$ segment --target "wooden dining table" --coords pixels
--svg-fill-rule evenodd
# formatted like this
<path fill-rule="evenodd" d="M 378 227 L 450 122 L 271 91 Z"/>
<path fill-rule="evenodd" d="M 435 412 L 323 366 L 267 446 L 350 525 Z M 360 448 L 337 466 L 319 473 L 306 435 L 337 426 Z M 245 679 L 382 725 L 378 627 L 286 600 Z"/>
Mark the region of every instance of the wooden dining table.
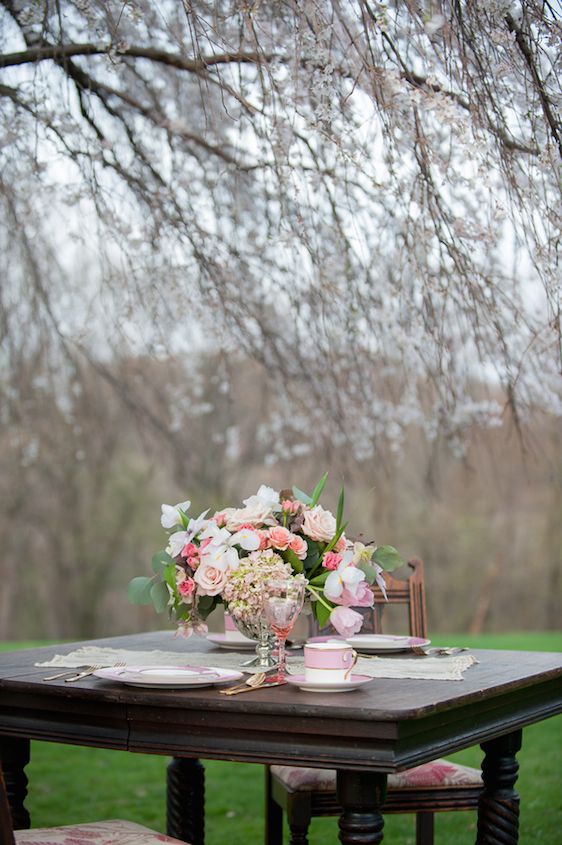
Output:
<path fill-rule="evenodd" d="M 214 646 L 198 637 L 187 641 L 174 639 L 170 632 L 157 632 L 0 653 L 0 750 L 15 827 L 29 827 L 30 821 L 25 805 L 30 741 L 37 740 L 171 756 L 168 772 L 168 834 L 203 845 L 203 775 L 199 758 L 266 764 L 271 763 L 337 769 L 337 792 L 343 811 L 339 821 L 339 838 L 343 845 L 378 843 L 383 839 L 383 806 L 388 775 L 479 743 L 483 751 L 483 789 L 478 811 L 477 844 L 511 845 L 518 841 L 519 799 L 515 789 L 518 766 L 516 759 L 524 727 L 562 712 L 562 654 L 513 651 L 474 650 L 478 663 L 466 671 L 461 682 L 379 678 L 345 694 L 305 692 L 291 684 L 230 697 L 220 694 L 219 687 L 173 689 L 139 688 L 90 676 L 76 683 L 42 680 L 50 673 L 36 664 L 85 645 L 142 650 L 184 651 L 188 663 L 190 650 L 209 651 L 208 665 L 213 665 Z"/>

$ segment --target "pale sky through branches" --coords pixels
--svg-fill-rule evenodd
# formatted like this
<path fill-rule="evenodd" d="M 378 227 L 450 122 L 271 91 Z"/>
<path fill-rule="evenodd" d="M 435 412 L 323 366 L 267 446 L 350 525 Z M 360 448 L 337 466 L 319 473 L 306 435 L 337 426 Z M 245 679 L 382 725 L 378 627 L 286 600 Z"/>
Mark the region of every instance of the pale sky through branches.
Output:
<path fill-rule="evenodd" d="M 59 363 L 80 355 L 105 362 L 126 354 L 184 359 L 187 379 L 199 349 L 223 350 L 232 367 L 249 358 L 265 369 L 278 397 L 270 406 L 271 435 L 283 443 L 282 428 L 334 442 L 347 438 L 357 456 L 367 455 L 384 439 L 397 449 L 408 425 L 457 437 L 472 424 L 495 425 L 504 417 L 504 403 L 519 420 L 539 406 L 562 413 L 560 322 L 561 11 L 559 3 L 457 2 L 430 3 L 304 0 L 277 4 L 71 0 L 34 3 L 0 0 L 0 234 L 6 246 L 1 270 L 6 282 L 1 301 L 4 331 L 27 356 L 44 335 Z"/>

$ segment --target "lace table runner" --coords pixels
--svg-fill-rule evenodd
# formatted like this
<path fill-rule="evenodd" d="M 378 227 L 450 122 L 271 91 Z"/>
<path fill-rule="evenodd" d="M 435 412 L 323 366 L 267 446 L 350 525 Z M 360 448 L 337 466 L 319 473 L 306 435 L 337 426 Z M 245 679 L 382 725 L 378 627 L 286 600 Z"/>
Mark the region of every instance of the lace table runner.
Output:
<path fill-rule="evenodd" d="M 133 651 L 129 650 L 86 646 L 65 655 L 57 654 L 51 660 L 34 665 L 45 667 L 67 667 L 72 668 L 91 665 L 110 666 L 120 662 L 130 666 L 150 665 L 179 667 L 190 666 L 211 666 L 224 669 L 235 669 L 250 673 L 261 671 L 256 667 L 248 667 L 243 664 L 252 657 L 251 653 L 224 652 L 187 652 L 183 654 L 156 650 L 148 651 Z M 422 657 L 411 655 L 392 657 L 359 658 L 354 671 L 375 678 L 442 680 L 462 680 L 464 672 L 472 665 L 478 662 L 474 656 L 469 654 L 433 656 Z M 302 656 L 289 655 L 287 660 L 289 673 L 300 674 L 304 673 L 304 661 Z"/>

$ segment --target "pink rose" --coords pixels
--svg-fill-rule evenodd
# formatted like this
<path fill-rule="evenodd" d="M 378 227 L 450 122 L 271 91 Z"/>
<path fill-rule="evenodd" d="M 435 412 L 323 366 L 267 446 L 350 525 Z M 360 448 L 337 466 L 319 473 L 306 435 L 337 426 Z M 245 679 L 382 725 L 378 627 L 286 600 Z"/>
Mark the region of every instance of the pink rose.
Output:
<path fill-rule="evenodd" d="M 345 606 L 338 606 L 333 609 L 330 615 L 330 622 L 339 634 L 344 637 L 348 637 L 356 633 L 361 629 L 363 621 L 363 616 L 350 608 Z"/>
<path fill-rule="evenodd" d="M 324 542 L 329 542 L 333 537 L 336 531 L 336 520 L 332 514 L 319 505 L 317 505 L 313 508 L 304 512 L 303 533 L 313 540 Z"/>
<path fill-rule="evenodd" d="M 262 551 L 270 547 L 270 541 L 268 532 L 263 530 L 257 530 L 256 532 L 260 538 L 260 542 L 259 551 Z"/>
<path fill-rule="evenodd" d="M 183 580 L 177 585 L 178 591 L 183 598 L 188 597 L 192 595 L 195 589 L 195 583 L 192 577 L 188 577 Z"/>
<path fill-rule="evenodd" d="M 183 557 L 191 557 L 198 556 L 199 552 L 198 548 L 191 542 L 187 542 L 179 554 Z"/>
<path fill-rule="evenodd" d="M 323 557 L 322 564 L 325 569 L 332 570 L 336 570 L 341 562 L 343 557 L 339 554 L 333 552 L 329 552 Z"/>
<path fill-rule="evenodd" d="M 213 596 L 221 593 L 227 581 L 229 571 L 228 567 L 223 568 L 215 563 L 210 560 L 203 560 L 195 573 L 194 578 L 195 583 L 199 586 L 201 594 Z"/>
<path fill-rule="evenodd" d="M 355 592 L 352 592 L 345 587 L 340 598 L 341 603 L 347 606 L 364 607 L 372 607 L 374 603 L 374 595 L 372 589 L 367 582 L 364 580 L 359 582 L 355 587 Z"/>
<path fill-rule="evenodd" d="M 299 559 L 303 560 L 306 558 L 308 551 L 308 545 L 305 540 L 301 537 L 297 535 L 293 535 L 291 540 L 289 544 L 289 548 L 296 554 Z"/>
<path fill-rule="evenodd" d="M 274 526 L 269 531 L 269 540 L 272 547 L 279 550 L 283 550 L 287 549 L 294 536 L 288 529 L 281 526 Z"/>
<path fill-rule="evenodd" d="M 334 547 L 337 553 L 338 552 L 344 552 L 347 546 L 347 540 L 344 534 L 342 532 L 342 534 L 339 538 Z"/>

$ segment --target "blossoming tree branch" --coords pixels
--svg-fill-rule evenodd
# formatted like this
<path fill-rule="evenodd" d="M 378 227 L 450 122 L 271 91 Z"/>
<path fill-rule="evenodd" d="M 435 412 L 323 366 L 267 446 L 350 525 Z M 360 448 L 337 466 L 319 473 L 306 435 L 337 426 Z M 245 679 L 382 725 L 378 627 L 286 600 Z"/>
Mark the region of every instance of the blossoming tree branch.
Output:
<path fill-rule="evenodd" d="M 374 599 L 372 587 L 376 583 L 385 595 L 384 570 L 390 571 L 404 562 L 394 547 L 355 542 L 346 536 L 344 516 L 344 491 L 342 487 L 335 516 L 318 503 L 327 479 L 326 473 L 309 496 L 297 487 L 280 493 L 263 484 L 255 494 L 244 500 L 241 508 L 228 507 L 208 517 L 208 509 L 195 518 L 188 516 L 190 501 L 162 505 L 161 524 L 169 533 L 167 548 L 157 553 L 152 559 L 153 577 L 138 576 L 129 583 L 129 599 L 136 604 L 152 604 L 159 613 L 167 608 L 177 621 L 179 633 L 185 636 L 206 631 L 205 619 L 219 603 L 225 604 L 234 619 L 254 618 L 261 613 L 261 588 L 266 579 L 292 577 L 305 580 L 310 605 L 320 628 L 330 623 L 341 635 L 350 635 L 360 630 L 364 617 L 352 607 L 372 607 Z"/>

